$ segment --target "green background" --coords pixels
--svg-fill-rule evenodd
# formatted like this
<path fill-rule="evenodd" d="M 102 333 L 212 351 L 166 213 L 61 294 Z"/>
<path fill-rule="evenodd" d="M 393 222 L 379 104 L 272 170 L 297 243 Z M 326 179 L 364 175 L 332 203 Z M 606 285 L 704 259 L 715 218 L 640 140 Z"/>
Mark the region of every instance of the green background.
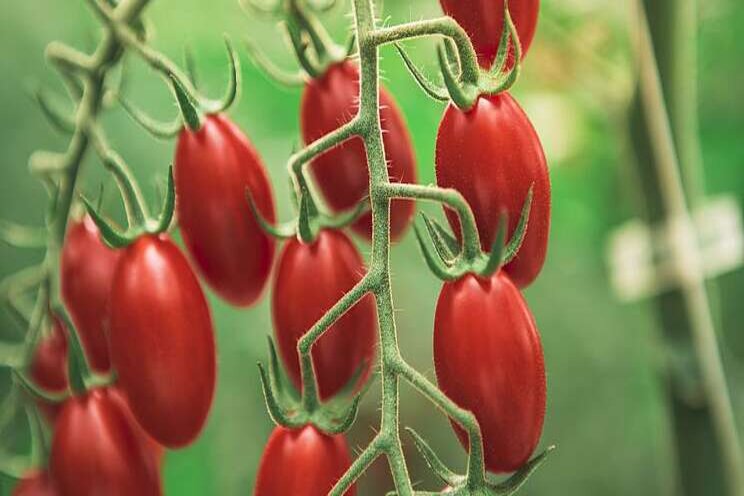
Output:
<path fill-rule="evenodd" d="M 548 410 L 542 444 L 557 444 L 558 449 L 520 494 L 643 495 L 670 494 L 673 471 L 670 433 L 658 370 L 661 345 L 653 314 L 645 303 L 620 304 L 611 292 L 605 253 L 610 231 L 636 214 L 636 192 L 626 147 L 625 110 L 633 83 L 628 3 L 611 0 L 543 0 L 537 36 L 514 92 L 537 127 L 551 166 L 554 211 L 549 258 L 541 277 L 526 293 L 542 334 L 548 372 Z M 167 495 L 251 494 L 257 463 L 272 426 L 264 407 L 255 363 L 266 358 L 266 336 L 272 330 L 266 297 L 250 310 L 236 310 L 210 295 L 218 335 L 219 379 L 217 396 L 207 428 L 199 440 L 189 448 L 168 454 L 164 473 Z M 60 82 L 43 61 L 44 44 L 57 38 L 89 51 L 101 33 L 82 1 L 5 2 L 0 15 L 0 151 L 0 217 L 24 223 L 41 223 L 46 193 L 27 172 L 27 159 L 34 149 L 62 150 L 66 141 L 48 126 L 26 91 L 38 83 L 61 92 Z M 744 3 L 738 0 L 700 1 L 700 120 L 708 193 L 744 198 L 744 44 L 739 35 L 744 22 Z M 282 67 L 294 67 L 273 21 L 244 14 L 234 0 L 157 0 L 147 11 L 155 32 L 154 46 L 178 60 L 183 46 L 193 46 L 201 79 L 208 93 L 220 95 L 227 74 L 222 32 L 239 41 L 248 36 Z M 299 91 L 273 86 L 247 59 L 241 45 L 244 77 L 241 102 L 229 112 L 259 149 L 270 172 L 283 220 L 290 217 L 284 164 L 297 140 Z M 410 234 L 393 250 L 392 273 L 402 354 L 433 379 L 431 352 L 432 315 L 440 283 L 427 271 Z M 433 182 L 433 143 L 443 106 L 427 99 L 416 87 L 392 49 L 385 48 L 382 59 L 385 82 L 404 111 L 414 140 L 421 183 Z M 744 270 L 719 277 L 715 284 L 713 302 L 740 427 L 744 427 L 744 371 L 740 365 L 744 354 Z M 155 141 L 116 108 L 103 118 L 113 145 L 130 164 L 154 203 L 155 177 L 162 178 L 173 154 L 173 143 Z M 401 388 L 402 424 L 414 426 L 454 467 L 463 467 L 464 454 L 444 419 L 410 388 Z M 163 119 L 175 116 L 176 108 L 162 79 L 138 61 L 132 61 L 128 94 L 137 104 Z M 436 0 L 387 0 L 384 15 L 391 23 L 440 15 Z M 365 446 L 378 424 L 378 393 L 374 386 L 349 437 L 353 448 Z M 107 183 L 106 211 L 121 215 L 117 195 L 95 159 L 86 162 L 84 188 L 93 195 L 102 180 Z M 40 253 L 0 246 L 0 277 L 37 261 Z M 381 494 L 391 487 L 386 465 L 378 461 L 362 479 L 360 494 Z M 421 488 L 436 489 L 438 485 L 405 438 L 410 471 Z M 433 43 L 410 43 L 412 55 L 435 75 Z M 327 17 L 336 38 L 343 41 L 349 20 L 345 5 Z M 1 316 L 0 329 L 7 340 L 19 338 L 8 317 Z M 19 432 L 5 432 L 4 439 L 18 436 Z M 366 256 L 370 247 L 359 244 Z"/>

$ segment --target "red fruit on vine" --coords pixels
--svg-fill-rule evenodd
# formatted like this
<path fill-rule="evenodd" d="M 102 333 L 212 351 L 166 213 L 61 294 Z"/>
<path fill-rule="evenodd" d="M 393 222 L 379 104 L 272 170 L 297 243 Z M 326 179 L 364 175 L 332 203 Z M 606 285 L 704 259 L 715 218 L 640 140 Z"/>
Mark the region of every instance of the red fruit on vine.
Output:
<path fill-rule="evenodd" d="M 350 239 L 343 232 L 336 230 L 321 230 L 313 243 L 306 244 L 295 238 L 288 241 L 280 254 L 274 278 L 272 296 L 272 314 L 277 344 L 289 376 L 299 389 L 301 384 L 301 376 L 297 345 L 298 340 L 346 293 L 361 279 L 366 271 L 362 258 Z M 367 378 L 373 364 L 377 341 L 377 317 L 374 298 L 368 294 L 333 324 L 313 347 L 312 354 L 321 399 L 329 399 L 351 380 L 360 366 L 364 367 L 359 381 L 361 385 Z"/>
<path fill-rule="evenodd" d="M 347 444 L 344 435 L 329 436 L 310 425 L 297 429 L 289 429 L 282 427 L 276 427 L 271 435 L 261 459 L 255 487 L 254 496 L 319 496 L 328 494 L 335 484 L 347 470 L 351 463 Z M 357 489 L 353 486 L 345 492 L 343 496 L 354 496 Z"/>
<path fill-rule="evenodd" d="M 262 230 L 245 198 L 247 189 L 261 214 L 272 223 L 276 219 L 272 189 L 265 168 L 258 153 L 239 128 L 224 115 L 208 115 L 199 131 L 193 131 L 185 126 L 179 137 L 175 157 L 174 168 L 178 221 L 185 244 L 193 261 L 208 284 L 224 299 L 236 306 L 247 306 L 255 303 L 262 293 L 270 273 L 274 252 L 274 239 Z"/>
<path fill-rule="evenodd" d="M 441 390 L 462 408 L 473 411 L 482 431 L 486 468 L 496 473 L 516 471 L 527 461 L 537 446 L 542 430 L 546 405 L 546 382 L 543 353 L 539 335 L 532 315 L 519 291 L 506 274 L 501 271 L 486 279 L 469 274 L 455 281 L 444 284 L 437 303 L 434 326 L 434 361 L 437 379 Z M 452 422 L 458 437 L 464 447 L 468 447 L 468 434 Z"/>
<path fill-rule="evenodd" d="M 476 51 L 479 63 L 483 68 L 489 68 L 496 58 L 503 30 L 504 16 L 504 0 L 439 0 L 445 13 L 456 20 L 468 34 Z M 532 42 L 536 29 L 540 0 L 509 0 L 508 5 L 510 14 L 516 28 L 522 51 L 522 59 L 526 54 Z M 510 44 L 506 67 L 511 68 L 514 64 L 513 44 Z"/>
<path fill-rule="evenodd" d="M 303 139 L 306 144 L 313 142 L 351 120 L 358 110 L 359 72 L 356 64 L 346 61 L 331 65 L 322 76 L 309 82 L 305 87 L 302 98 L 300 122 Z M 328 204 L 334 211 L 350 210 L 363 198 L 368 196 L 369 180 L 365 148 L 362 140 L 356 137 L 341 144 L 314 159 L 310 167 Z M 404 119 L 393 97 L 382 87 L 380 91 L 380 116 L 382 125 L 385 154 L 388 161 L 388 173 L 393 182 L 415 183 L 417 178 L 415 155 Z M 411 222 L 416 207 L 412 201 L 396 200 L 391 203 L 390 224 L 391 239 L 395 240 L 401 237 Z M 371 212 L 361 217 L 351 228 L 361 236 L 371 239 Z"/>
<path fill-rule="evenodd" d="M 99 231 L 92 219 L 86 215 L 82 220 L 71 223 L 62 248 L 60 272 L 61 295 L 80 337 L 91 368 L 98 373 L 107 373 L 111 367 L 105 329 L 108 324 L 108 304 L 113 276 L 120 255 L 119 251 L 107 247 L 100 238 Z"/>
<path fill-rule="evenodd" d="M 96 389 L 67 401 L 56 424 L 52 443 L 49 468 L 54 485 L 60 496 L 140 496 L 160 496 L 162 492 L 157 461 L 151 449 L 142 443 L 139 428 L 121 408 L 108 388 Z"/>
<path fill-rule="evenodd" d="M 11 496 L 57 496 L 58 492 L 55 490 L 47 471 L 43 470 L 44 471 L 33 471 L 26 474 L 20 482 L 16 486 Z"/>
<path fill-rule="evenodd" d="M 154 439 L 166 447 L 181 447 L 193 441 L 203 428 L 213 400 L 216 378 L 216 354 L 213 327 L 209 309 L 200 285 L 185 257 L 174 243 L 165 235 L 146 235 L 139 238 L 125 249 L 114 277 L 112 290 L 110 338 L 113 365 L 118 375 L 118 383 L 124 393 L 137 420 Z"/>
<path fill-rule="evenodd" d="M 64 393 L 69 388 L 67 363 L 68 351 L 67 330 L 59 318 L 51 316 L 52 323 L 50 332 L 39 340 L 33 354 L 30 367 L 30 376 L 34 383 L 43 390 L 50 393 Z M 52 403 L 39 399 L 37 404 L 48 420 L 53 423 L 58 415 L 62 405 L 58 403 Z"/>
<path fill-rule="evenodd" d="M 540 141 L 526 114 L 510 95 L 505 92 L 497 95 L 479 98 L 473 108 L 464 112 L 452 104 L 446 109 L 438 130 L 436 145 L 436 176 L 438 186 L 457 189 L 469 204 L 474 214 L 483 250 L 490 250 L 502 215 L 508 215 L 508 238 L 514 234 L 529 190 L 533 187 L 533 196 L 526 233 L 518 254 L 504 269 L 518 287 L 525 288 L 537 277 L 545 261 L 550 227 L 550 184 L 548 168 Z M 460 236 L 459 220 L 453 211 L 446 210 L 448 219 L 456 233 Z"/>

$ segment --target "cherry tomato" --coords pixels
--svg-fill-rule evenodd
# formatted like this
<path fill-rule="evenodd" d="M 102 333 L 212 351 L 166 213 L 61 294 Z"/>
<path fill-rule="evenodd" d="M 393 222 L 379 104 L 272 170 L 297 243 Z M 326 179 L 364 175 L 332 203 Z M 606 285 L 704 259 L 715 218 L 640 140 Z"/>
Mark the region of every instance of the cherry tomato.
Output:
<path fill-rule="evenodd" d="M 303 93 L 301 107 L 301 129 L 304 142 L 308 144 L 318 139 L 351 120 L 358 110 L 359 74 L 357 66 L 350 62 L 342 62 L 330 66 L 321 77 L 308 83 Z M 353 138 L 312 160 L 311 169 L 329 206 L 336 211 L 352 209 L 362 198 L 368 195 L 369 179 L 364 143 L 360 138 Z M 416 183 L 416 164 L 414 152 L 404 119 L 394 99 L 385 89 L 381 88 L 380 99 L 384 146 L 390 179 L 399 182 Z M 406 200 L 397 200 L 392 203 L 390 218 L 392 240 L 399 239 L 411 222 L 415 207 L 414 203 Z M 353 231 L 371 240 L 371 212 L 359 219 L 353 226 Z"/>
<path fill-rule="evenodd" d="M 501 271 L 486 280 L 470 274 L 443 285 L 436 307 L 434 329 L 434 362 L 438 383 L 443 392 L 460 406 L 473 412 L 481 427 L 487 469 L 496 473 L 513 471 L 521 467 L 534 451 L 541 435 L 546 405 L 546 382 L 543 353 L 538 332 L 533 318 L 521 294 L 506 274 Z M 453 423 L 460 442 L 467 448 L 468 435 Z"/>
<path fill-rule="evenodd" d="M 261 459 L 255 487 L 254 496 L 317 496 L 326 495 L 349 467 L 351 462 L 346 441 L 343 435 L 329 436 L 318 431 L 315 427 L 309 425 L 302 428 L 292 430 L 277 426 L 271 435 Z M 354 496 L 357 490 L 353 485 L 343 496 Z"/>
<path fill-rule="evenodd" d="M 83 396 L 73 398 L 66 402 L 57 422 L 52 443 L 50 459 L 50 471 L 54 485 L 61 496 L 130 496 L 134 495 L 157 496 L 162 493 L 157 461 L 153 452 L 142 443 L 139 428 L 112 397 L 110 389 L 94 389 Z"/>
<path fill-rule="evenodd" d="M 108 301 L 114 272 L 120 255 L 119 251 L 110 249 L 102 242 L 97 226 L 87 214 L 81 221 L 71 223 L 62 250 L 60 272 L 61 295 L 80 337 L 90 365 L 93 370 L 100 373 L 106 373 L 111 369 L 105 328 L 108 320 Z"/>
<path fill-rule="evenodd" d="M 154 236 L 149 235 L 141 237 L 126 248 L 114 277 L 112 290 L 110 338 L 113 364 L 118 375 L 119 385 L 126 395 L 134 415 L 145 430 L 157 441 L 167 447 L 181 447 L 191 442 L 198 436 L 207 418 L 213 399 L 216 377 L 216 353 L 212 322 L 209 309 L 201 288 L 186 259 L 175 244 L 166 235 Z"/>
<path fill-rule="evenodd" d="M 64 393 L 68 388 L 67 360 L 68 352 L 67 331 L 62 322 L 56 317 L 52 317 L 52 324 L 50 332 L 39 340 L 33 355 L 30 368 L 30 375 L 35 384 L 45 391 L 52 393 Z M 53 423 L 61 408 L 61 404 L 38 400 L 37 403 L 42 412 L 49 421 Z"/>
<path fill-rule="evenodd" d="M 273 284 L 272 301 L 272 315 L 278 347 L 290 377 L 299 389 L 301 383 L 301 376 L 297 345 L 298 340 L 347 292 L 359 281 L 366 271 L 361 257 L 351 241 L 343 232 L 335 230 L 322 230 L 312 244 L 305 244 L 297 239 L 288 240 L 280 255 Z M 377 339 L 377 323 L 375 301 L 371 295 L 367 295 L 332 325 L 313 347 L 312 353 L 321 399 L 330 398 L 348 383 L 361 365 L 365 366 L 359 384 L 367 378 L 373 364 Z"/>
<path fill-rule="evenodd" d="M 490 67 L 496 57 L 503 29 L 504 0 L 440 0 L 443 9 L 446 14 L 452 17 L 463 27 L 470 37 L 476 51 L 480 65 L 486 68 Z M 539 8 L 539 0 L 510 0 L 508 4 L 511 17 L 517 30 L 522 50 L 522 59 L 527 52 L 532 42 L 536 30 Z M 507 67 L 513 67 L 514 61 L 513 47 L 511 45 L 507 61 Z"/>
<path fill-rule="evenodd" d="M 249 306 L 259 298 L 268 279 L 274 254 L 274 240 L 261 229 L 246 199 L 246 190 L 250 190 L 251 195 L 257 207 L 266 219 L 273 222 L 276 218 L 273 195 L 266 170 L 256 150 L 239 128 L 224 115 L 209 115 L 198 132 L 184 128 L 178 140 L 174 167 L 178 220 L 185 245 L 202 276 L 221 297 L 236 306 Z"/>
<path fill-rule="evenodd" d="M 57 496 L 58 494 L 51 482 L 49 475 L 46 471 L 32 471 L 24 476 L 22 480 L 17 484 L 11 496 Z"/>
<path fill-rule="evenodd" d="M 533 199 L 526 234 L 517 257 L 504 268 L 519 288 L 527 287 L 538 275 L 545 261 L 550 227 L 550 183 L 548 169 L 539 139 L 526 114 L 507 92 L 495 96 L 479 98 L 474 107 L 465 113 L 451 104 L 445 112 L 438 131 L 436 146 L 436 177 L 439 186 L 455 188 L 462 193 L 474 213 L 483 249 L 490 251 L 502 213 L 508 215 L 508 233 L 511 238 L 518 224 L 523 205 L 531 185 L 533 189 Z M 446 211 L 451 225 L 459 235 L 459 220 L 454 212 Z"/>

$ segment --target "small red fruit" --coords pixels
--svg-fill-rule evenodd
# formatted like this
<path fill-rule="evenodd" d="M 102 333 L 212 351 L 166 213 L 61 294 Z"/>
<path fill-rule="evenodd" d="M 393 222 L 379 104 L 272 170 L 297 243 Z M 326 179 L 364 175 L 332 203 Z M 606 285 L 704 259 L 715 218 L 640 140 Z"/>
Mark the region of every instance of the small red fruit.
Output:
<path fill-rule="evenodd" d="M 67 330 L 59 318 L 51 316 L 52 325 L 48 335 L 41 337 L 37 345 L 32 358 L 30 369 L 30 376 L 34 383 L 43 390 L 50 393 L 64 393 L 69 387 L 68 378 L 67 361 L 68 353 Z M 53 423 L 58 415 L 62 405 L 58 403 L 54 403 L 38 400 L 37 404 L 49 422 Z"/>

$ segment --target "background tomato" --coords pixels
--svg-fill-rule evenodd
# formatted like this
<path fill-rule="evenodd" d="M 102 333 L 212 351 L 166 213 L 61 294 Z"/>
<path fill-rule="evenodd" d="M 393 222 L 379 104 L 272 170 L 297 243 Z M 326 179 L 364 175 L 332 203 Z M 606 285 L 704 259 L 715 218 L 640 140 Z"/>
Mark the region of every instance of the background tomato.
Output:
<path fill-rule="evenodd" d="M 468 33 L 475 48 L 479 63 L 486 68 L 490 67 L 496 56 L 503 29 L 504 0 L 440 0 L 444 12 L 455 19 Z M 536 30 L 539 8 L 539 0 L 510 0 L 508 4 L 511 16 L 517 30 L 521 45 L 523 59 L 531 44 Z M 510 48 L 507 67 L 513 67 L 514 61 L 513 45 Z"/>
<path fill-rule="evenodd" d="M 460 406 L 473 412 L 479 423 L 483 437 L 486 467 L 493 472 L 509 472 L 518 469 L 527 461 L 537 445 L 541 434 L 546 406 L 546 381 L 542 347 L 534 320 L 520 292 L 502 271 L 486 280 L 468 274 L 457 281 L 444 283 L 437 303 L 434 326 L 434 361 L 438 383 L 443 392 Z M 463 446 L 467 447 L 468 435 L 453 423 L 457 434 Z"/>
<path fill-rule="evenodd" d="M 270 437 L 261 459 L 254 492 L 254 496 L 318 496 L 327 494 L 351 464 L 347 444 L 343 435 L 328 436 L 318 431 L 315 427 L 309 425 L 302 428 L 292 430 L 281 427 L 276 427 Z M 345 492 L 345 496 L 354 496 L 356 492 L 355 485 Z"/>
<path fill-rule="evenodd" d="M 67 359 L 68 353 L 67 330 L 59 319 L 51 316 L 52 325 L 48 334 L 40 339 L 34 352 L 30 367 L 30 376 L 36 385 L 51 393 L 62 393 L 68 389 L 68 378 Z M 48 420 L 53 423 L 62 407 L 61 403 L 50 403 L 43 400 L 37 400 L 37 404 Z"/>
<path fill-rule="evenodd" d="M 114 278 L 112 293 L 110 338 L 113 364 L 118 375 L 119 385 L 126 395 L 134 415 L 146 431 L 157 441 L 167 447 L 178 447 L 188 444 L 196 438 L 204 425 L 213 400 L 216 377 L 216 353 L 211 316 L 203 292 L 185 257 L 170 239 L 163 235 L 141 237 L 125 250 Z"/>
<path fill-rule="evenodd" d="M 301 382 L 300 365 L 296 347 L 299 338 L 347 292 L 359 281 L 366 271 L 362 258 L 351 241 L 343 232 L 334 230 L 322 230 L 312 244 L 305 244 L 295 238 L 287 242 L 280 255 L 274 279 L 272 297 L 272 313 L 277 344 L 289 375 L 299 389 Z M 375 303 L 372 295 L 367 295 L 340 318 L 320 339 L 313 347 L 312 355 L 322 400 L 330 398 L 351 380 L 353 375 L 361 365 L 365 363 L 360 385 L 367 378 L 373 364 L 377 340 L 377 324 Z"/>
<path fill-rule="evenodd" d="M 357 66 L 350 62 L 342 62 L 330 66 L 320 78 L 310 81 L 306 86 L 302 97 L 300 123 L 303 140 L 307 144 L 318 139 L 352 119 L 358 108 L 359 73 Z M 317 184 L 329 206 L 336 211 L 352 209 L 363 197 L 368 196 L 369 180 L 365 148 L 360 138 L 353 138 L 314 159 L 311 165 Z M 393 97 L 381 86 L 380 95 L 380 117 L 382 122 L 384 145 L 391 181 L 415 183 L 417 175 L 414 151 L 404 119 Z M 410 223 L 415 209 L 414 203 L 406 200 L 395 200 L 391 207 L 391 237 L 395 240 L 401 237 Z M 354 231 L 371 240 L 371 212 L 359 219 L 353 226 Z"/>
<path fill-rule="evenodd" d="M 533 185 L 533 198 L 526 235 L 517 257 L 505 266 L 505 270 L 520 288 L 526 287 L 537 277 L 545 261 L 550 227 L 550 182 L 548 169 L 540 141 L 526 114 L 508 92 L 489 97 L 481 97 L 470 111 L 464 112 L 451 105 L 446 109 L 438 130 L 436 145 L 436 176 L 438 186 L 455 188 L 462 193 L 474 213 L 483 249 L 489 251 L 493 243 L 500 217 L 505 212 L 508 216 L 509 237 L 514 233 L 529 189 Z M 448 220 L 459 236 L 459 220 L 454 212 L 447 210 Z"/>
<path fill-rule="evenodd" d="M 246 200 L 246 190 L 250 190 L 256 205 L 265 218 L 273 222 L 275 218 L 274 200 L 266 170 L 256 150 L 236 125 L 223 115 L 210 115 L 204 121 L 202 128 L 196 133 L 185 127 L 178 139 L 174 167 L 178 221 L 185 244 L 198 269 L 208 283 L 222 298 L 237 306 L 248 306 L 259 298 L 268 279 L 274 254 L 274 240 L 261 229 Z"/>
<path fill-rule="evenodd" d="M 114 272 L 120 255 L 120 251 L 109 249 L 100 238 L 98 228 L 87 214 L 82 220 L 70 223 L 61 254 L 60 279 L 62 298 L 80 337 L 90 365 L 95 372 L 106 373 L 111 368 L 105 329 L 108 318 L 108 301 Z"/>
<path fill-rule="evenodd" d="M 11 496 L 57 496 L 57 492 L 52 485 L 49 475 L 46 470 L 42 471 L 34 471 L 27 474 L 24 477 L 16 486 Z"/>
<path fill-rule="evenodd" d="M 66 402 L 57 422 L 51 448 L 50 469 L 53 483 L 61 496 L 130 496 L 134 495 L 157 496 L 162 493 L 156 458 L 148 446 L 144 445 L 137 426 L 120 407 L 119 403 L 111 397 L 109 389 L 96 389 Z"/>

